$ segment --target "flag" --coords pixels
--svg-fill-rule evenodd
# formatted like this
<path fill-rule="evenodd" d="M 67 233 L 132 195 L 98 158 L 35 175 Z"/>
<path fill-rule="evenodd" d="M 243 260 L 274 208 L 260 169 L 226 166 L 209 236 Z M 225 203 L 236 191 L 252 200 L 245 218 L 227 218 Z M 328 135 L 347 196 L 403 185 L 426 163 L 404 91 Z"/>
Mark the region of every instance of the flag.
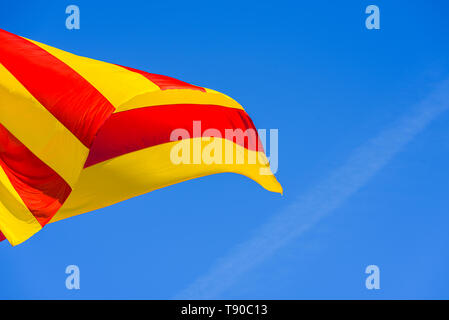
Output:
<path fill-rule="evenodd" d="M 240 104 L 224 94 L 169 77 L 75 55 L 38 42 L 21 37 L 0 29 L 0 232 L 14 245 L 23 242 L 49 223 L 94 210 L 167 186 L 198 177 L 225 172 L 231 172 L 247 176 L 269 191 L 282 193 L 282 189 L 271 171 L 254 124 Z"/>

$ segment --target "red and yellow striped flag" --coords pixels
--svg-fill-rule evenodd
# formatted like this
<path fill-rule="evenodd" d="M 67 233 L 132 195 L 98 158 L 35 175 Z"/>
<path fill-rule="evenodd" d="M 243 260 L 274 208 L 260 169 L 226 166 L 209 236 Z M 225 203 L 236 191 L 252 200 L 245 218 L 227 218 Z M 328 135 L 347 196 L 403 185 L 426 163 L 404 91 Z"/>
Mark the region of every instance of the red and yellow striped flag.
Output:
<path fill-rule="evenodd" d="M 78 56 L 10 33 L 0 29 L 0 241 L 4 235 L 13 246 L 26 240 L 48 223 L 107 206 L 153 190 L 194 178 L 222 172 L 234 172 L 251 178 L 270 191 L 282 192 L 282 188 L 269 169 L 268 161 L 260 145 L 254 125 L 248 115 L 236 101 L 221 93 L 168 77 Z M 202 161 L 201 154 L 211 148 L 211 143 L 228 151 L 222 155 L 217 148 L 212 154 L 212 159 L 224 161 Z M 237 132 L 256 132 L 254 137 L 246 136 L 242 139 L 226 137 L 226 130 Z M 232 157 L 240 155 L 245 159 L 258 158 L 256 162 L 226 161 L 230 150 Z M 174 140 L 173 134 L 177 129 L 184 133 Z M 181 150 L 181 158 L 194 161 L 177 161 Z M 201 132 L 210 130 L 215 133 L 206 135 Z M 195 126 L 198 122 L 201 128 L 199 133 Z"/>

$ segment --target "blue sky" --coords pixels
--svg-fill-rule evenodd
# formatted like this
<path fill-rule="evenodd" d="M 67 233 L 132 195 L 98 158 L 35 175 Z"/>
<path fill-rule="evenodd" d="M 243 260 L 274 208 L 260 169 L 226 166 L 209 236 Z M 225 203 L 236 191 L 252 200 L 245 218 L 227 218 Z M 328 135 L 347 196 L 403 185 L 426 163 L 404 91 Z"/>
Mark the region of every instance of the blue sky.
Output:
<path fill-rule="evenodd" d="M 14 248 L 5 242 L 0 243 L 0 299 L 91 299 L 171 299 L 212 271 L 241 244 L 255 237 L 259 229 L 343 166 L 359 147 L 395 125 L 401 117 L 406 116 L 443 81 L 449 78 L 449 4 L 445 1 L 229 1 L 218 3 L 203 1 L 138 2 L 84 1 L 1 2 L 0 7 L 0 28 L 80 55 L 167 75 L 226 93 L 241 103 L 259 128 L 279 128 L 279 169 L 277 176 L 285 191 L 283 196 L 267 192 L 248 178 L 231 174 L 222 174 L 189 181 L 144 195 L 103 209 L 49 225 L 30 240 Z M 255 299 L 372 299 L 449 298 L 449 232 L 449 169 L 449 111 L 438 115 L 354 192 L 324 217 L 234 279 L 228 286 L 215 292 L 214 298 Z M 65 267 L 73 263 L 81 269 L 81 290 L 67 290 L 65 286 Z M 365 7 L 372 3 L 380 7 L 381 30 L 365 29 Z M 68 4 L 77 4 L 81 12 L 81 30 L 67 30 L 65 9 Z M 379 265 L 381 290 L 365 289 L 365 267 L 372 264 Z M 215 279 L 211 286 L 220 284 L 220 279 Z"/>

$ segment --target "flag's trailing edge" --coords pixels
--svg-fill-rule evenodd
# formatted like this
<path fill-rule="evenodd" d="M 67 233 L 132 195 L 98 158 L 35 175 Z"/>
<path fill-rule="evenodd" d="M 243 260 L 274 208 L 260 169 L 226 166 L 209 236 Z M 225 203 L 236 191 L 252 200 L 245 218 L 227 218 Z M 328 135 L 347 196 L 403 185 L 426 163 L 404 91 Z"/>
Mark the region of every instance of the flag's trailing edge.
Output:
<path fill-rule="evenodd" d="M 0 241 L 6 237 L 12 245 L 20 244 L 38 231 L 46 224 L 103 207 L 170 185 L 194 178 L 222 172 L 233 172 L 247 176 L 268 190 L 282 193 L 282 189 L 271 171 L 261 175 L 261 170 L 269 170 L 269 164 L 260 144 L 225 138 L 224 130 L 256 130 L 249 116 L 236 101 L 221 93 L 168 77 L 78 56 L 10 33 L 0 29 Z M 262 160 L 254 164 L 226 163 L 174 163 L 170 156 L 175 147 L 201 152 L 213 142 L 246 158 L 257 157 Z M 191 125 L 200 120 L 202 133 L 210 128 L 221 133 L 224 137 L 203 138 Z M 180 127 L 190 134 L 181 141 L 171 141 L 171 133 Z"/>

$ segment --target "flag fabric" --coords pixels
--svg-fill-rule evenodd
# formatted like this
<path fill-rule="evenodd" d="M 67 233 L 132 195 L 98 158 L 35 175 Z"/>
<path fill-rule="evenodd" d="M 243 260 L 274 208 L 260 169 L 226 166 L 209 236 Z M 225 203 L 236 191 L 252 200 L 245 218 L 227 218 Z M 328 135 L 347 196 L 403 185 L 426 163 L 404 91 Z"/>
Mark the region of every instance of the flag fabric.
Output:
<path fill-rule="evenodd" d="M 239 103 L 224 94 L 172 78 L 79 56 L 21 37 L 0 29 L 0 240 L 6 237 L 12 245 L 21 243 L 40 230 L 46 224 L 100 208 L 167 186 L 198 177 L 224 172 L 232 172 L 247 176 L 268 190 L 281 193 L 282 188 L 270 170 L 269 164 L 252 121 Z M 255 163 L 232 161 L 226 161 L 227 154 L 220 154 L 220 150 L 229 150 L 233 158 L 240 154 L 244 159 L 257 158 Z M 237 132 L 256 132 L 241 139 L 235 136 L 227 137 L 226 130 Z M 204 160 L 204 152 L 209 152 L 210 157 Z"/>

